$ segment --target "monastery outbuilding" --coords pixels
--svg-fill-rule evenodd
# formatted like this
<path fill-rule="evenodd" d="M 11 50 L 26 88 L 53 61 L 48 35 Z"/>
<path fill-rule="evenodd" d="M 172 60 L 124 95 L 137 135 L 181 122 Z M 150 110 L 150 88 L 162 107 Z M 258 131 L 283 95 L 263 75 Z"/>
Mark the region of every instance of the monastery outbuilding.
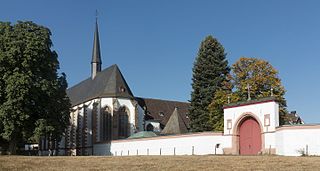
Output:
<path fill-rule="evenodd" d="M 216 132 L 188 133 L 190 129 L 187 115 L 189 103 L 137 97 L 134 96 L 117 65 L 113 65 L 101 71 L 102 60 L 101 60 L 98 29 L 97 22 L 94 37 L 94 42 L 91 66 L 91 77 L 68 89 L 67 93 L 72 103 L 72 111 L 70 115 L 70 125 L 59 145 L 59 155 L 111 155 L 116 156 L 139 155 L 197 155 L 220 154 L 246 155 L 273 154 L 290 156 L 309 155 L 320 155 L 320 125 L 291 125 L 279 126 L 279 105 L 274 97 L 260 99 L 224 105 L 224 132 Z"/>

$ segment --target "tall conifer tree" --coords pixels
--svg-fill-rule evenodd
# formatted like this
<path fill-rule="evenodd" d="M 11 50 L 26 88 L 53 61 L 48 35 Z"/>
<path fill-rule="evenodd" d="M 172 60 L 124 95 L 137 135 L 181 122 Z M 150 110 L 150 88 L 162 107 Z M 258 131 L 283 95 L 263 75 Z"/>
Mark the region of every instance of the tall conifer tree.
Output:
<path fill-rule="evenodd" d="M 189 116 L 191 123 L 191 127 L 192 131 L 196 132 L 201 131 L 209 131 L 213 129 L 209 123 L 210 116 L 208 108 L 213 99 L 215 92 L 221 88 L 224 81 L 226 81 L 226 77 L 229 72 L 228 62 L 226 59 L 226 54 L 222 45 L 218 41 L 218 40 L 211 36 L 207 36 L 201 43 L 197 57 L 196 57 L 193 69 L 192 88 L 191 98 L 191 102 L 189 110 Z"/>

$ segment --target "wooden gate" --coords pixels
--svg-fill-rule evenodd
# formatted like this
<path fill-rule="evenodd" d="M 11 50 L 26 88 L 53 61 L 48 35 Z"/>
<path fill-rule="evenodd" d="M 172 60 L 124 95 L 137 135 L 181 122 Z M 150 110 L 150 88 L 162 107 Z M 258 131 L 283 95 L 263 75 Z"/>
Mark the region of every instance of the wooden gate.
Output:
<path fill-rule="evenodd" d="M 239 128 L 239 140 L 240 154 L 243 155 L 254 155 L 258 154 L 261 150 L 261 131 L 259 123 L 253 118 L 251 117 L 249 117 L 243 121 Z"/>

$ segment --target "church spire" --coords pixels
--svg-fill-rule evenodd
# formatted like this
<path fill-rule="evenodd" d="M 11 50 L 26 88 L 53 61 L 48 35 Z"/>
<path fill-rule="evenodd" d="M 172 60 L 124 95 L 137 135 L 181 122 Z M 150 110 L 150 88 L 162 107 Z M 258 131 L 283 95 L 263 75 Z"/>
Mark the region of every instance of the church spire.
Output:
<path fill-rule="evenodd" d="M 93 50 L 92 54 L 91 69 L 91 76 L 93 80 L 97 74 L 97 73 L 101 71 L 101 63 L 102 65 L 100 50 L 99 34 L 98 29 L 97 14 L 97 10 L 96 12 L 96 16 L 95 31 L 94 35 Z"/>

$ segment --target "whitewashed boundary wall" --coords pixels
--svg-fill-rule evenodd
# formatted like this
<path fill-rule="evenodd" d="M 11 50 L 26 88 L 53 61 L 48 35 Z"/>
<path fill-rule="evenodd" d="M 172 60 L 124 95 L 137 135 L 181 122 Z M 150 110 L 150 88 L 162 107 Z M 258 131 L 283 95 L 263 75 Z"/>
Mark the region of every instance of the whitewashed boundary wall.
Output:
<path fill-rule="evenodd" d="M 304 153 L 306 155 L 320 155 L 320 125 L 299 125 L 295 126 L 284 126 L 277 128 L 276 135 L 276 154 L 280 155 L 291 156 L 300 156 Z"/>
<path fill-rule="evenodd" d="M 204 133 L 189 134 L 174 136 L 163 136 L 148 138 L 139 139 L 123 140 L 117 140 L 110 143 L 103 143 L 94 145 L 94 155 L 110 155 L 114 156 L 151 155 L 197 155 L 220 154 L 224 154 L 223 148 L 231 148 L 231 144 L 232 140 L 230 136 L 225 136 L 221 133 L 204 132 Z"/>

